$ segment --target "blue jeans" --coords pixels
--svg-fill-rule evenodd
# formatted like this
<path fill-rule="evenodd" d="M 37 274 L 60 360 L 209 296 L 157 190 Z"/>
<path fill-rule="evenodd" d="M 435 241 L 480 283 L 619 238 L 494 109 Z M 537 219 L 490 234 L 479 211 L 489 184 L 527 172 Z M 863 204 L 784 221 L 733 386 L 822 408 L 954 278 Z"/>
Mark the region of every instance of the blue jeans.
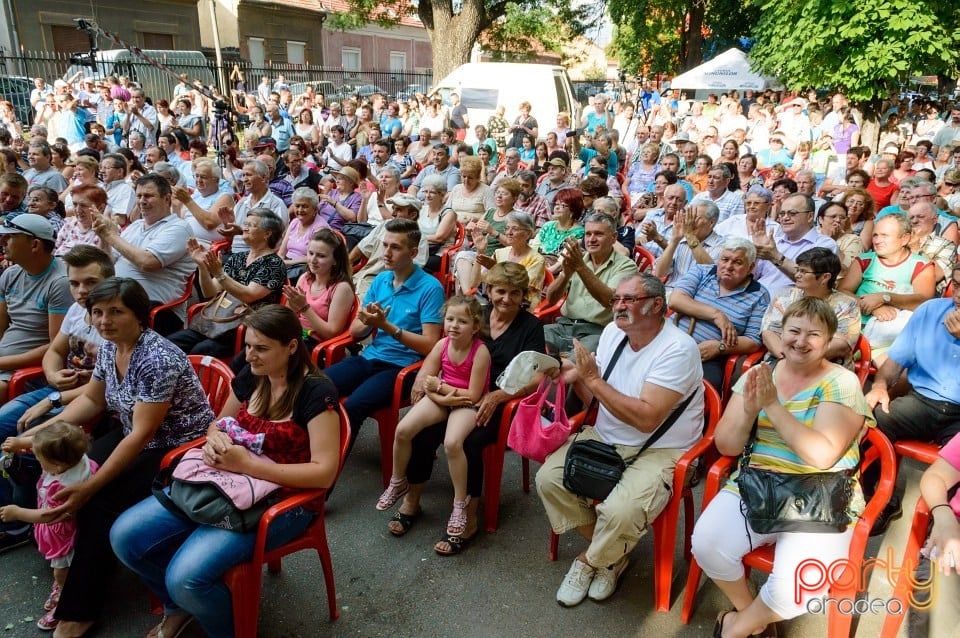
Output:
<path fill-rule="evenodd" d="M 194 523 L 170 512 L 152 495 L 125 511 L 115 522 L 110 532 L 111 544 L 119 560 L 139 576 L 153 593 L 162 600 L 166 615 L 186 612 L 194 616 L 208 635 L 214 638 L 233 638 L 234 632 L 231 593 L 221 578 L 232 567 L 252 558 L 257 532 L 239 533 Z M 299 507 L 276 518 L 269 528 L 267 544 L 268 549 L 282 545 L 302 535 L 316 515 L 310 511 Z"/>
<path fill-rule="evenodd" d="M 351 430 L 350 451 L 354 445 L 363 422 L 377 410 L 390 405 L 392 401 L 395 381 L 402 368 L 396 365 L 381 361 L 372 361 L 360 356 L 351 356 L 325 369 L 325 373 L 337 387 L 341 397 L 347 396 L 344 406 L 350 421 Z"/>
<path fill-rule="evenodd" d="M 39 389 L 19 395 L 5 403 L 0 409 L 0 441 L 17 434 L 17 422 L 27 410 L 49 396 L 55 389 L 49 385 Z M 0 507 L 11 504 L 31 509 L 36 508 L 36 496 L 34 484 L 19 486 L 10 480 L 2 479 L 0 483 Z M 23 528 L 23 524 L 19 522 L 7 523 L 0 522 L 0 531 L 17 530 Z M 48 415 L 58 414 L 63 408 L 54 408 Z"/>

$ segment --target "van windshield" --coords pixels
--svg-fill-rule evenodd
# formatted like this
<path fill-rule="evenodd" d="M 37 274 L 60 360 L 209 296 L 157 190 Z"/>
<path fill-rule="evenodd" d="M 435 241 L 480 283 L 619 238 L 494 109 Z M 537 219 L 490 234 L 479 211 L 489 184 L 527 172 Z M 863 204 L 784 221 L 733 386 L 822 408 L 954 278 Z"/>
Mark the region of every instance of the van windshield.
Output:
<path fill-rule="evenodd" d="M 461 103 L 468 108 L 494 110 L 497 108 L 499 101 L 499 89 L 462 88 Z"/>

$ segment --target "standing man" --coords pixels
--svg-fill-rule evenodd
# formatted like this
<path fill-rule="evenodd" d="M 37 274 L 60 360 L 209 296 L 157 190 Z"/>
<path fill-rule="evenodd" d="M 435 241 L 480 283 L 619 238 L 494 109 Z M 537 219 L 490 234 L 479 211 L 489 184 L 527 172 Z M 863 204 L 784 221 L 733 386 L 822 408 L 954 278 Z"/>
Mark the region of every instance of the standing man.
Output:
<path fill-rule="evenodd" d="M 456 141 L 463 141 L 470 126 L 470 121 L 467 107 L 463 105 L 457 93 L 451 93 L 450 98 L 452 106 L 450 113 L 450 125 L 455 132 Z"/>
<path fill-rule="evenodd" d="M 415 264 L 421 233 L 417 221 L 397 217 L 386 222 L 383 240 L 382 264 L 385 270 L 376 276 L 365 296 L 357 317 L 351 325 L 350 334 L 358 343 L 376 329 L 372 342 L 357 356 L 350 357 L 326 369 L 326 373 L 346 400 L 344 404 L 351 423 L 351 450 L 366 418 L 392 402 L 395 380 L 402 368 L 424 358 L 441 338 L 443 318 L 440 312 L 444 302 L 443 288 L 438 281 Z"/>
<path fill-rule="evenodd" d="M 600 403 L 596 419 L 577 438 L 611 444 L 624 459 L 636 458 L 626 469 L 611 493 L 598 505 L 564 487 L 564 461 L 572 440 L 549 456 L 536 475 L 536 486 L 555 534 L 576 530 L 589 546 L 576 557 L 557 593 L 557 602 L 564 607 L 575 606 L 588 597 L 597 602 L 611 597 L 628 562 L 630 552 L 670 501 L 673 470 L 681 455 L 702 437 L 704 405 L 700 353 L 693 339 L 665 319 L 666 302 L 663 284 L 653 276 L 636 273 L 621 279 L 611 300 L 614 322 L 606 326 L 600 338 L 596 357 L 576 341 L 576 366 L 564 375 L 585 402 L 595 399 Z M 641 448 L 669 418 L 673 421 L 649 447 L 641 452 Z"/>
<path fill-rule="evenodd" d="M 158 122 L 158 116 L 155 108 L 146 102 L 144 93 L 142 89 L 137 88 L 130 91 L 130 97 L 128 113 L 122 124 L 122 130 L 126 139 L 132 131 L 136 131 L 143 134 L 148 146 L 155 142 L 159 131 Z"/>
<path fill-rule="evenodd" d="M 190 235 L 189 225 L 171 212 L 172 192 L 169 182 L 159 174 L 147 174 L 136 182 L 137 207 L 140 217 L 121 232 L 111 217 L 96 215 L 92 226 L 105 246 L 111 248 L 118 257 L 115 268 L 117 276 L 133 278 L 143 286 L 154 305 L 170 303 L 184 293 L 188 277 L 197 269 L 187 252 L 186 243 Z M 181 307 L 171 312 L 158 315 L 154 329 L 162 335 L 181 329 L 186 317 L 185 308 Z"/>

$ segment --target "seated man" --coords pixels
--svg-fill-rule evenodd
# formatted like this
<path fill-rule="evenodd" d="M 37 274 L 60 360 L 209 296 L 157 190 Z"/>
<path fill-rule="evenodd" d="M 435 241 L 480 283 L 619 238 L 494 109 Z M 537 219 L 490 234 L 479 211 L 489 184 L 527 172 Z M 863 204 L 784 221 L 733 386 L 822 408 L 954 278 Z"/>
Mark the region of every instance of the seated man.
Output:
<path fill-rule="evenodd" d="M 873 249 L 854 260 L 840 283 L 840 290 L 858 296 L 863 322 L 862 334 L 869 340 L 875 364 L 880 367 L 886 358 L 886 351 L 904 328 L 913 310 L 923 302 L 933 298 L 935 290 L 935 269 L 932 263 L 924 257 L 910 252 L 911 224 L 902 214 L 892 214 L 876 222 L 873 234 Z"/>
<path fill-rule="evenodd" d="M 723 164 L 716 164 L 709 170 L 707 180 L 707 190 L 693 197 L 695 201 L 705 199 L 712 201 L 717 205 L 720 211 L 719 223 L 734 215 L 744 214 L 743 192 L 739 190 L 733 191 L 727 189 L 733 176 L 729 168 Z"/>
<path fill-rule="evenodd" d="M 187 252 L 186 242 L 190 235 L 189 225 L 171 212 L 172 190 L 166 179 L 154 172 L 140 178 L 136 183 L 137 205 L 139 219 L 127 226 L 122 232 L 111 218 L 101 215 L 94 217 L 93 227 L 105 247 L 112 248 L 116 257 L 116 276 L 133 278 L 143 286 L 154 305 L 168 304 L 183 295 L 189 277 L 197 268 Z M 182 303 L 180 308 L 158 315 L 154 330 L 165 336 L 182 328 L 187 315 Z"/>
<path fill-rule="evenodd" d="M 700 354 L 694 340 L 664 318 L 666 310 L 665 289 L 659 280 L 649 275 L 636 273 L 622 277 L 612 298 L 614 322 L 606 326 L 600 338 L 596 361 L 582 345 L 576 342 L 576 368 L 565 373 L 583 399 L 595 398 L 600 404 L 596 420 L 577 437 L 612 444 L 623 458 L 631 461 L 611 493 L 599 505 L 564 488 L 564 463 L 571 440 L 548 457 L 536 475 L 536 485 L 554 532 L 561 534 L 574 528 L 590 545 L 575 559 L 557 593 L 557 602 L 566 607 L 577 605 L 587 597 L 599 602 L 612 595 L 629 559 L 629 553 L 670 500 L 673 469 L 681 455 L 701 438 L 704 408 Z"/>
<path fill-rule="evenodd" d="M 80 244 L 64 255 L 70 292 L 75 300 L 68 310 L 52 343 L 43 355 L 42 364 L 48 385 L 15 397 L 0 408 L 0 441 L 17 434 L 19 422 L 25 426 L 34 421 L 61 410 L 64 405 L 83 394 L 94 367 L 99 346 L 102 340 L 96 329 L 86 321 L 87 310 L 84 304 L 87 293 L 101 281 L 113 275 L 114 265 L 109 256 L 98 248 Z M 17 481 L 17 489 L 11 491 L 12 484 L 6 480 L 0 481 L 0 507 L 13 503 L 31 509 L 36 505 L 36 480 L 39 476 L 39 467 L 35 467 L 36 475 L 32 480 Z M 0 552 L 29 541 L 28 527 L 0 523 Z"/>
<path fill-rule="evenodd" d="M 582 253 L 579 242 L 571 238 L 566 241 L 560 255 L 561 270 L 547 290 L 547 298 L 552 305 L 566 295 L 566 300 L 560 309 L 561 316 L 552 324 L 545 327 L 545 338 L 549 352 L 553 354 L 571 352 L 574 338 L 579 340 L 587 351 L 595 352 L 602 330 L 613 318 L 610 301 L 616 284 L 623 276 L 637 272 L 636 264 L 629 258 L 615 251 L 616 233 L 616 222 L 608 216 L 601 213 L 594 213 L 585 219 L 584 243 L 587 254 Z"/>
<path fill-rule="evenodd" d="M 385 247 L 382 240 L 387 232 L 386 223 L 379 223 L 350 252 L 350 261 L 355 264 L 363 257 L 367 258 L 365 265 L 354 273 L 354 282 L 356 294 L 360 299 L 364 298 L 375 277 L 386 269 L 383 259 Z M 400 218 L 417 221 L 422 204 L 417 198 L 404 194 L 398 194 L 386 201 L 391 207 L 382 209 L 393 219 Z M 422 268 L 426 263 L 429 256 L 429 244 L 426 234 L 421 232 L 414 263 Z"/>
<path fill-rule="evenodd" d="M 27 207 L 26 196 L 28 192 L 29 185 L 26 179 L 20 175 L 15 173 L 2 173 L 0 176 L 0 216 L 9 216 L 14 217 L 25 212 Z"/>
<path fill-rule="evenodd" d="M 698 200 L 678 214 L 679 225 L 675 224 L 675 231 L 671 235 L 666 248 L 656 260 L 654 268 L 654 275 L 663 280 L 668 290 L 672 290 L 678 280 L 698 264 L 713 265 L 721 250 L 723 238 L 715 232 L 719 211 L 715 203 L 708 200 Z"/>
<path fill-rule="evenodd" d="M 357 317 L 350 327 L 351 336 L 358 341 L 365 339 L 373 329 L 377 330 L 372 342 L 364 348 L 360 355 L 350 357 L 327 368 L 325 372 L 346 399 L 344 406 L 351 422 L 351 450 L 364 420 L 377 410 L 390 404 L 393 398 L 393 387 L 400 369 L 424 358 L 443 335 L 441 309 L 444 302 L 443 288 L 438 281 L 415 264 L 421 233 L 416 222 L 408 219 L 392 219 L 384 224 L 386 231 L 382 239 L 384 271 L 378 275 L 364 297 Z"/>
<path fill-rule="evenodd" d="M 750 241 L 742 238 L 727 238 L 720 246 L 721 250 L 716 265 L 695 265 L 680 278 L 669 297 L 669 307 L 678 314 L 677 326 L 692 336 L 698 345 L 703 366 L 703 377 L 718 391 L 722 391 L 725 363 L 728 355 L 749 354 L 761 349 L 761 322 L 764 310 L 770 304 L 770 295 L 753 277 L 752 273 L 756 260 L 756 249 Z"/>
<path fill-rule="evenodd" d="M 183 218 L 190 226 L 191 234 L 205 246 L 224 239 L 224 236 L 217 231 L 221 223 L 220 210 L 227 217 L 233 209 L 235 202 L 232 191 L 226 182 L 221 182 L 221 169 L 213 159 L 201 158 L 194 162 L 194 175 L 196 186 L 191 195 L 190 190 L 182 186 L 173 187 L 174 197 L 182 204 Z"/>
<path fill-rule="evenodd" d="M 815 226 L 816 215 L 813 202 L 810 197 L 799 194 L 792 194 L 783 201 L 780 216 L 780 230 L 771 232 L 767 227 L 765 220 L 757 219 L 750 228 L 751 238 L 757 248 L 759 262 L 755 271 L 755 278 L 772 293 L 794 283 L 796 275 L 796 264 L 794 260 L 799 254 L 813 247 L 823 247 L 837 253 L 837 244 L 833 239 L 819 233 Z"/>
<path fill-rule="evenodd" d="M 918 306 L 887 352 L 887 356 L 875 375 L 872 387 L 866 398 L 874 413 L 879 429 L 893 442 L 903 439 L 931 442 L 941 446 L 960 433 L 960 379 L 955 362 L 960 355 L 960 266 L 955 266 L 952 271 L 953 293 L 951 298 L 926 301 Z M 874 533 L 882 533 L 890 521 L 900 514 L 900 498 L 894 497 L 874 527 Z M 863 477 L 864 490 L 867 496 L 871 495 L 880 476 L 874 473 Z M 906 393 L 898 396 L 894 393 L 905 371 Z"/>

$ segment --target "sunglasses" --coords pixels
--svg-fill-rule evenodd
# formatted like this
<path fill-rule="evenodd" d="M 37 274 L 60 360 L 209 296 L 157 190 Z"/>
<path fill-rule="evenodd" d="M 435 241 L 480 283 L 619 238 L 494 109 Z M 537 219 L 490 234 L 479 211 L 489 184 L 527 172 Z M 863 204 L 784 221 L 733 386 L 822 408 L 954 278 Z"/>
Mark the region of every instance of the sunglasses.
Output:
<path fill-rule="evenodd" d="M 34 232 L 27 229 L 17 224 L 13 221 L 5 219 L 3 223 L 3 228 L 14 230 L 20 233 L 26 234 L 35 238 L 40 239 Z"/>

